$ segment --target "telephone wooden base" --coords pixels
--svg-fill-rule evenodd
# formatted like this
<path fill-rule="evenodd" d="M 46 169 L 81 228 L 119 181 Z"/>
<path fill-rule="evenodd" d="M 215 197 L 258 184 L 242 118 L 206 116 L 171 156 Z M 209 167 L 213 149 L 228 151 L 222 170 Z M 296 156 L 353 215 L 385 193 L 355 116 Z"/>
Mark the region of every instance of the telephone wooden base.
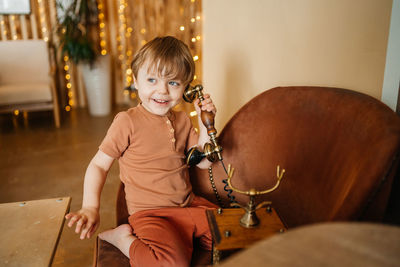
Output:
<path fill-rule="evenodd" d="M 271 207 L 256 210 L 257 215 L 260 220 L 260 224 L 252 228 L 246 228 L 240 225 L 240 220 L 245 212 L 243 209 L 233 208 L 228 209 L 208 210 L 207 213 L 207 217 L 214 242 L 213 247 L 213 264 L 217 264 L 222 257 L 244 248 L 246 248 L 255 242 L 275 234 L 285 232 L 287 228 L 279 217 L 275 210 Z"/>

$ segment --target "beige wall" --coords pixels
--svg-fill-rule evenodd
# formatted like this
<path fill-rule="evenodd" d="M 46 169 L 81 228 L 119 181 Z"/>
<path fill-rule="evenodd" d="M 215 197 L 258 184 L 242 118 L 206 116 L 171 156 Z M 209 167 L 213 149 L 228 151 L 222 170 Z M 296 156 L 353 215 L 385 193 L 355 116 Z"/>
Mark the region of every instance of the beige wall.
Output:
<path fill-rule="evenodd" d="M 368 94 L 378 99 L 381 97 L 392 1 L 388 0 L 258 0 L 203 0 L 203 85 L 213 98 L 218 110 L 216 125 L 219 130 L 239 108 L 256 95 L 265 90 L 277 86 L 300 85 L 328 86 L 352 89 Z"/>

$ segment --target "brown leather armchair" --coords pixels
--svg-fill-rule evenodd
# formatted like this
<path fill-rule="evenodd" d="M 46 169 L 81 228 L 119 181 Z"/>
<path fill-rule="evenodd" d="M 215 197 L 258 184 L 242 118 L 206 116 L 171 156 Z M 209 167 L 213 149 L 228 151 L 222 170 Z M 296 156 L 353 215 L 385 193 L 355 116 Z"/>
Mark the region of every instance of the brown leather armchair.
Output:
<path fill-rule="evenodd" d="M 274 207 L 289 228 L 307 224 L 329 221 L 381 221 L 385 212 L 397 166 L 400 143 L 400 118 L 391 110 L 379 101 L 367 95 L 344 89 L 320 87 L 278 87 L 266 91 L 252 99 L 236 113 L 221 132 L 219 142 L 224 149 L 223 154 L 225 164 L 231 164 L 236 169 L 232 182 L 234 186 L 244 189 L 254 188 L 261 189 L 274 185 L 276 180 L 276 166 L 280 165 L 286 172 L 279 188 L 270 194 L 258 197 L 255 201 L 271 200 Z M 95 256 L 95 266 L 129 266 L 128 259 L 113 246 L 102 240 L 98 240 Z M 192 187 L 196 193 L 217 204 L 209 179 L 208 171 L 191 168 Z M 224 184 L 220 181 L 226 178 L 221 163 L 213 163 L 213 171 L 216 187 L 223 201 L 227 204 L 229 200 L 223 190 Z M 127 221 L 127 214 L 122 185 L 118 193 L 117 208 L 117 225 Z M 234 193 L 237 201 L 243 204 L 248 201 L 248 197 Z"/>

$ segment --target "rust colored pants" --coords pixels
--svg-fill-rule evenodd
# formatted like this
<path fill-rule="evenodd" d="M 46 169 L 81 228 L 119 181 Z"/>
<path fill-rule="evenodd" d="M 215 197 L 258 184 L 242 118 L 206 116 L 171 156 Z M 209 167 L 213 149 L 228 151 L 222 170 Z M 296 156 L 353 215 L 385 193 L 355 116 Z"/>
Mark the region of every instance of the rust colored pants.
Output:
<path fill-rule="evenodd" d="M 193 238 L 199 238 L 201 249 L 212 250 L 212 239 L 206 216 L 206 210 L 218 207 L 203 198 L 196 196 L 189 207 L 179 207 L 158 209 L 141 211 L 135 213 L 129 217 L 129 222 L 133 230 L 133 234 L 138 238 L 132 244 L 129 252 L 131 266 L 147 267 L 148 266 L 177 266 L 182 267 L 190 265 L 193 249 Z"/>

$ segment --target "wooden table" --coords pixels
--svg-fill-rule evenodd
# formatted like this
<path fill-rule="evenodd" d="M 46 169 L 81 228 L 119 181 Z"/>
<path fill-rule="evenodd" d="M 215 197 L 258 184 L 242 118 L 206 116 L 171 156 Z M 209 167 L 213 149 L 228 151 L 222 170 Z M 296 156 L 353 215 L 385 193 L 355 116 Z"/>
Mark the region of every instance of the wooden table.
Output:
<path fill-rule="evenodd" d="M 228 255 L 232 252 L 248 247 L 254 243 L 269 236 L 286 231 L 286 227 L 279 217 L 275 210 L 270 205 L 269 207 L 257 210 L 256 213 L 260 221 L 259 225 L 253 228 L 246 228 L 240 225 L 240 219 L 245 212 L 242 208 L 235 208 L 211 210 L 207 210 L 207 216 L 214 242 L 213 245 L 213 264 L 218 264 L 221 258 L 224 254 Z"/>
<path fill-rule="evenodd" d="M 276 235 L 255 244 L 248 249 L 238 253 L 229 258 L 219 266 L 224 267 L 233 267 L 250 266 L 254 267 L 269 266 L 282 267 L 291 266 L 302 267 L 315 266 L 334 267 L 338 266 L 343 267 L 352 267 L 356 266 L 371 267 L 389 267 L 400 266 L 400 227 L 391 226 L 382 224 L 362 223 L 326 223 L 300 227 L 289 230 L 281 235 Z"/>
<path fill-rule="evenodd" d="M 64 216 L 69 210 L 71 199 L 70 197 L 59 198 L 29 201 L 0 204 L 0 229 L 1 233 L 0 254 L 0 266 L 28 266 L 32 267 L 37 266 L 50 266 L 53 259 L 64 222 Z"/>

